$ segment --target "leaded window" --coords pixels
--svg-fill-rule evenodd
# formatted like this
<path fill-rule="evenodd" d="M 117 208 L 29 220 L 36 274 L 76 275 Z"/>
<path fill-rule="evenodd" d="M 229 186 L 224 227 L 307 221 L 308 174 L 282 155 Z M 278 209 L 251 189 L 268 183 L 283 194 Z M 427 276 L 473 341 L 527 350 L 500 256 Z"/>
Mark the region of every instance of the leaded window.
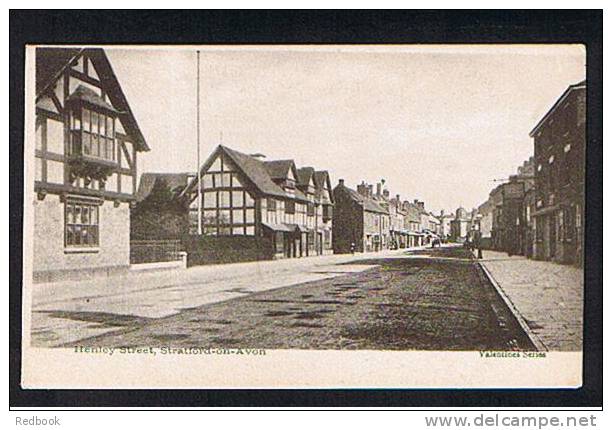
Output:
<path fill-rule="evenodd" d="M 78 247 L 89 248 L 99 246 L 99 206 L 94 203 L 81 202 L 68 200 L 65 204 L 65 214 L 64 218 L 65 232 L 65 247 Z"/>
<path fill-rule="evenodd" d="M 74 155 L 92 157 L 115 162 L 117 161 L 117 154 L 115 136 L 115 117 L 104 112 L 99 112 L 84 107 L 80 108 L 76 107 L 70 111 L 69 120 L 69 126 L 71 133 L 71 138 L 68 150 L 69 155 Z"/>

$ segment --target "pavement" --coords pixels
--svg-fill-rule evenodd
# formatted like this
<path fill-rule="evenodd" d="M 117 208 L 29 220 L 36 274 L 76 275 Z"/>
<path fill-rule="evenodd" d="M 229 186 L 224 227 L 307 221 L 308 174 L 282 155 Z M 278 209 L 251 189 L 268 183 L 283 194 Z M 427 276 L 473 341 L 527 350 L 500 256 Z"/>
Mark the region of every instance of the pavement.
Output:
<path fill-rule="evenodd" d="M 519 319 L 523 319 L 540 349 L 552 351 L 582 351 L 583 314 L 583 270 L 573 266 L 562 265 L 551 262 L 534 260 L 519 256 L 508 256 L 505 252 L 483 251 L 483 258 L 480 262 L 512 305 Z"/>
<path fill-rule="evenodd" d="M 262 291 L 298 284 L 332 278 L 348 273 L 361 272 L 376 266 L 372 265 L 349 264 L 353 261 L 362 260 L 370 255 L 377 258 L 392 257 L 406 250 L 373 253 L 314 256 L 305 258 L 203 266 L 185 269 L 145 272 L 134 272 L 118 276 L 79 281 L 34 284 L 32 295 L 31 344 L 37 347 L 53 347 L 121 329 L 126 320 L 136 321 L 170 316 L 203 305 L 220 302 Z"/>

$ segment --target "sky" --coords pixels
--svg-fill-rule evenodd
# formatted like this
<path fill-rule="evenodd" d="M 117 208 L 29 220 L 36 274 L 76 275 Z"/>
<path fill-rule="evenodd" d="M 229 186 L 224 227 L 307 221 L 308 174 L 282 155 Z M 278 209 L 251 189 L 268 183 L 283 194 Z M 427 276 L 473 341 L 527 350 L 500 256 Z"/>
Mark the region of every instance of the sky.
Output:
<path fill-rule="evenodd" d="M 534 153 L 530 131 L 568 86 L 585 79 L 585 51 L 581 45 L 418 45 L 384 46 L 336 46 L 198 47 L 127 49 L 107 48 L 108 56 L 151 151 L 139 154 L 139 172 L 195 172 L 197 164 L 197 72 L 196 49 L 200 49 L 200 123 L 202 163 L 219 143 L 244 153 L 265 153 L 267 159 L 294 159 L 298 167 L 309 166 L 330 172 L 333 187 L 342 178 L 352 189 L 363 180 L 374 184 L 384 178 L 391 195 L 424 201 L 427 209 L 434 212 L 476 207 L 487 199 L 489 191 Z"/>

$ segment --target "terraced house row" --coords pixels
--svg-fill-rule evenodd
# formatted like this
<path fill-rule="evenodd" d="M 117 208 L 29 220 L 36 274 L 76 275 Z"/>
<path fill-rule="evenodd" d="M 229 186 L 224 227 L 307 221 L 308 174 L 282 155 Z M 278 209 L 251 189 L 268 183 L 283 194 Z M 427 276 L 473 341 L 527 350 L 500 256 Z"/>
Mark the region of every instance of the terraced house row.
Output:
<path fill-rule="evenodd" d="M 492 249 L 523 255 L 532 258 L 582 266 L 584 253 L 583 230 L 585 195 L 584 187 L 586 132 L 586 81 L 582 81 L 567 88 L 529 134 L 533 141 L 534 153 L 508 180 L 491 191 L 489 199 L 480 206 L 482 236 Z"/>

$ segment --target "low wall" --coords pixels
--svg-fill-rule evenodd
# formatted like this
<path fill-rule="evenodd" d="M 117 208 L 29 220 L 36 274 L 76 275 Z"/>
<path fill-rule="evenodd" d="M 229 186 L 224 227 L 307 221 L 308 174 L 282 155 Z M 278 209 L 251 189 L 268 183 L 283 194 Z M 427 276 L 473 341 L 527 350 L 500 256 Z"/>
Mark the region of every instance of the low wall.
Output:
<path fill-rule="evenodd" d="M 189 236 L 182 239 L 183 245 L 183 249 L 187 254 L 187 267 L 198 265 L 228 263 L 263 260 L 270 260 L 274 258 L 274 250 L 272 241 L 269 237 L 245 236 Z"/>

